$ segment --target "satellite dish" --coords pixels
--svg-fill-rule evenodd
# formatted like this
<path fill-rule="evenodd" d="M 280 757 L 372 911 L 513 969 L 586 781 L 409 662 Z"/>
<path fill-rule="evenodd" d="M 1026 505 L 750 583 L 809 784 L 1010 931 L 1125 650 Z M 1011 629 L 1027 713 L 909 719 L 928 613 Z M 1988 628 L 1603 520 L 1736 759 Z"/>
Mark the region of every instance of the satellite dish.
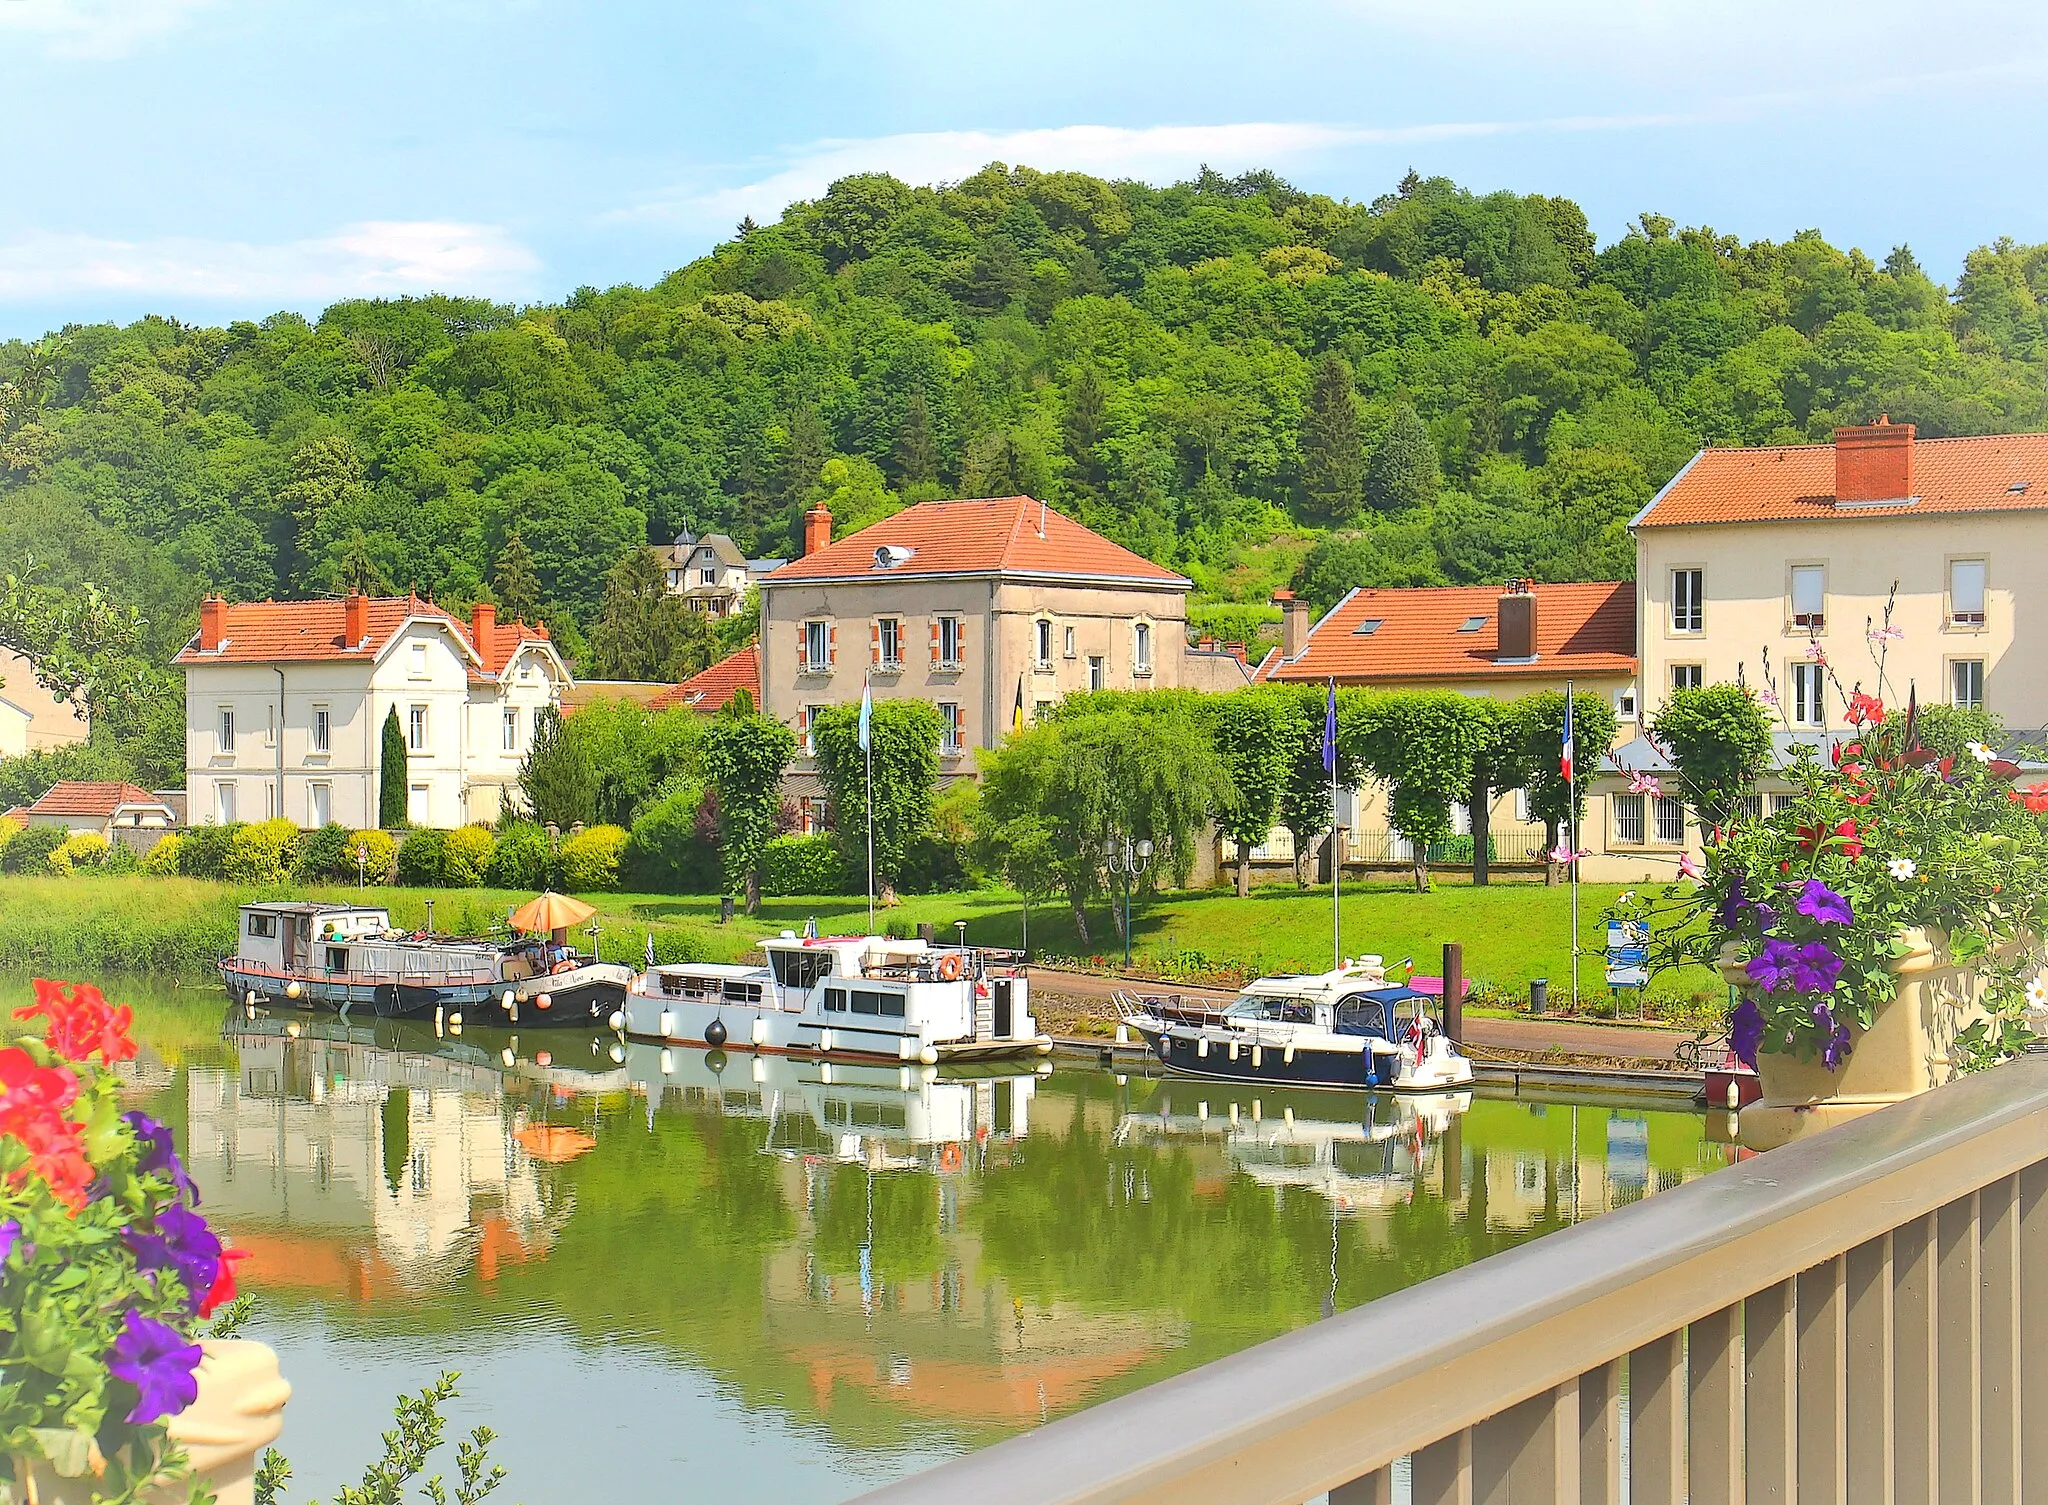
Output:
<path fill-rule="evenodd" d="M 876 548 L 874 557 L 876 569 L 892 569 L 898 567 L 909 560 L 915 552 L 912 548 L 900 545 L 884 545 Z"/>

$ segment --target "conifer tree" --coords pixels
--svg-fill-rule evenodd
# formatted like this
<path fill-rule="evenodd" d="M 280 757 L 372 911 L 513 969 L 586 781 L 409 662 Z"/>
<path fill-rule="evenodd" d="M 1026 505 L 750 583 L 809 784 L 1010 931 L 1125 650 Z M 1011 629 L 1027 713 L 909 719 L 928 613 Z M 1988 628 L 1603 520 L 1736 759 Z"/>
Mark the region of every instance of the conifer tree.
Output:
<path fill-rule="evenodd" d="M 927 400 L 921 389 L 914 389 L 909 395 L 891 456 L 899 485 L 904 487 L 935 482 L 938 478 L 938 452 Z"/>
<path fill-rule="evenodd" d="M 807 503 L 818 481 L 819 474 L 831 453 L 829 438 L 816 408 L 807 403 L 794 411 L 789 421 L 780 477 L 781 499 L 787 507 L 799 508 Z"/>
<path fill-rule="evenodd" d="M 1350 368 L 1341 355 L 1334 351 L 1325 353 L 1314 374 L 1308 402 L 1301 421 L 1299 442 L 1303 488 L 1309 509 L 1319 518 L 1341 522 L 1357 511 L 1362 497 L 1365 466 Z"/>
<path fill-rule="evenodd" d="M 1105 393 L 1092 365 L 1083 365 L 1071 386 L 1063 422 L 1063 444 L 1074 481 L 1091 488 L 1101 485 L 1105 478 L 1102 466 L 1093 449 L 1106 431 Z"/>
<path fill-rule="evenodd" d="M 366 534 L 359 528 L 352 531 L 337 567 L 339 582 L 345 590 L 370 596 L 390 595 L 394 588 L 393 583 L 372 555 Z"/>
<path fill-rule="evenodd" d="M 497 602 L 506 620 L 535 623 L 540 611 L 540 585 L 535 572 L 531 554 L 516 528 L 508 534 L 496 561 L 492 583 Z"/>
<path fill-rule="evenodd" d="M 1389 513 L 1405 512 L 1434 502 L 1441 482 L 1434 444 L 1415 409 L 1405 401 L 1397 403 L 1379 442 L 1374 448 L 1365 472 L 1365 498 L 1375 512 Z"/>
<path fill-rule="evenodd" d="M 407 745 L 395 704 L 388 711 L 382 728 L 379 791 L 379 826 L 385 829 L 393 829 L 405 825 L 407 818 Z"/>

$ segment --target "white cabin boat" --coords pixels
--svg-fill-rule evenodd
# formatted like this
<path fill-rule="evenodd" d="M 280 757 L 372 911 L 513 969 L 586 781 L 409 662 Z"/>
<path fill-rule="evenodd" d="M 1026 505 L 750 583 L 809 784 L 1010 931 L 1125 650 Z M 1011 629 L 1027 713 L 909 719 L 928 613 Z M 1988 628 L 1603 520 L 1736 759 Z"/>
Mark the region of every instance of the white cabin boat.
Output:
<path fill-rule="evenodd" d="M 628 1035 L 672 1045 L 923 1064 L 1051 1053 L 1052 1040 L 1039 1032 L 1030 1008 L 1028 980 L 1016 952 L 876 936 L 802 937 L 789 931 L 760 943 L 768 962 L 764 966 L 700 963 L 649 966 L 627 996 L 625 1011 Z"/>

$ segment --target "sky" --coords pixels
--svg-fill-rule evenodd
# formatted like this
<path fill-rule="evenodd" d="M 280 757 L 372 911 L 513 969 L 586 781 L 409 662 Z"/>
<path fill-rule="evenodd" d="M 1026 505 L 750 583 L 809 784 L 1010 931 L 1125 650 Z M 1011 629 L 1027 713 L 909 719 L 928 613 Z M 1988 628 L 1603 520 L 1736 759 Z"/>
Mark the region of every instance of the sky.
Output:
<path fill-rule="evenodd" d="M 1160 181 L 1267 166 L 1309 190 L 1370 201 L 1412 168 L 1469 185 L 1571 196 L 1607 243 L 1645 209 L 1747 238 L 1785 238 L 1809 226 L 1878 257 L 1905 242 L 1937 279 L 1952 281 L 1969 249 L 2000 237 L 2048 241 L 2048 6 L 1963 0 L 1936 7 L 1884 0 L 1097 0 L 783 0 L 771 5 L 690 0 L 329 0 L 0 0 L 0 88 L 14 141 L 0 202 L 0 339 L 154 312 L 201 324 L 319 308 L 338 298 L 438 291 L 524 301 L 559 299 L 580 284 L 650 283 L 726 238 L 743 215 L 764 221 L 846 173 L 884 169 L 915 183 L 957 180 L 992 160 Z"/>

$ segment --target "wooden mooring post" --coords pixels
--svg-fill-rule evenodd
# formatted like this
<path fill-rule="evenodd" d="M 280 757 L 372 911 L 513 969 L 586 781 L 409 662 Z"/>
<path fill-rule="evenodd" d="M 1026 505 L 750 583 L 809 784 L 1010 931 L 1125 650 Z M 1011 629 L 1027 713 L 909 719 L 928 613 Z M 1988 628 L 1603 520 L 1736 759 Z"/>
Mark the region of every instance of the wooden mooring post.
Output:
<path fill-rule="evenodd" d="M 1442 949 L 1442 1026 L 1445 1034 L 1452 1042 L 1462 1044 L 1462 1014 L 1464 995 L 1462 944 L 1458 942 L 1445 942 Z"/>

